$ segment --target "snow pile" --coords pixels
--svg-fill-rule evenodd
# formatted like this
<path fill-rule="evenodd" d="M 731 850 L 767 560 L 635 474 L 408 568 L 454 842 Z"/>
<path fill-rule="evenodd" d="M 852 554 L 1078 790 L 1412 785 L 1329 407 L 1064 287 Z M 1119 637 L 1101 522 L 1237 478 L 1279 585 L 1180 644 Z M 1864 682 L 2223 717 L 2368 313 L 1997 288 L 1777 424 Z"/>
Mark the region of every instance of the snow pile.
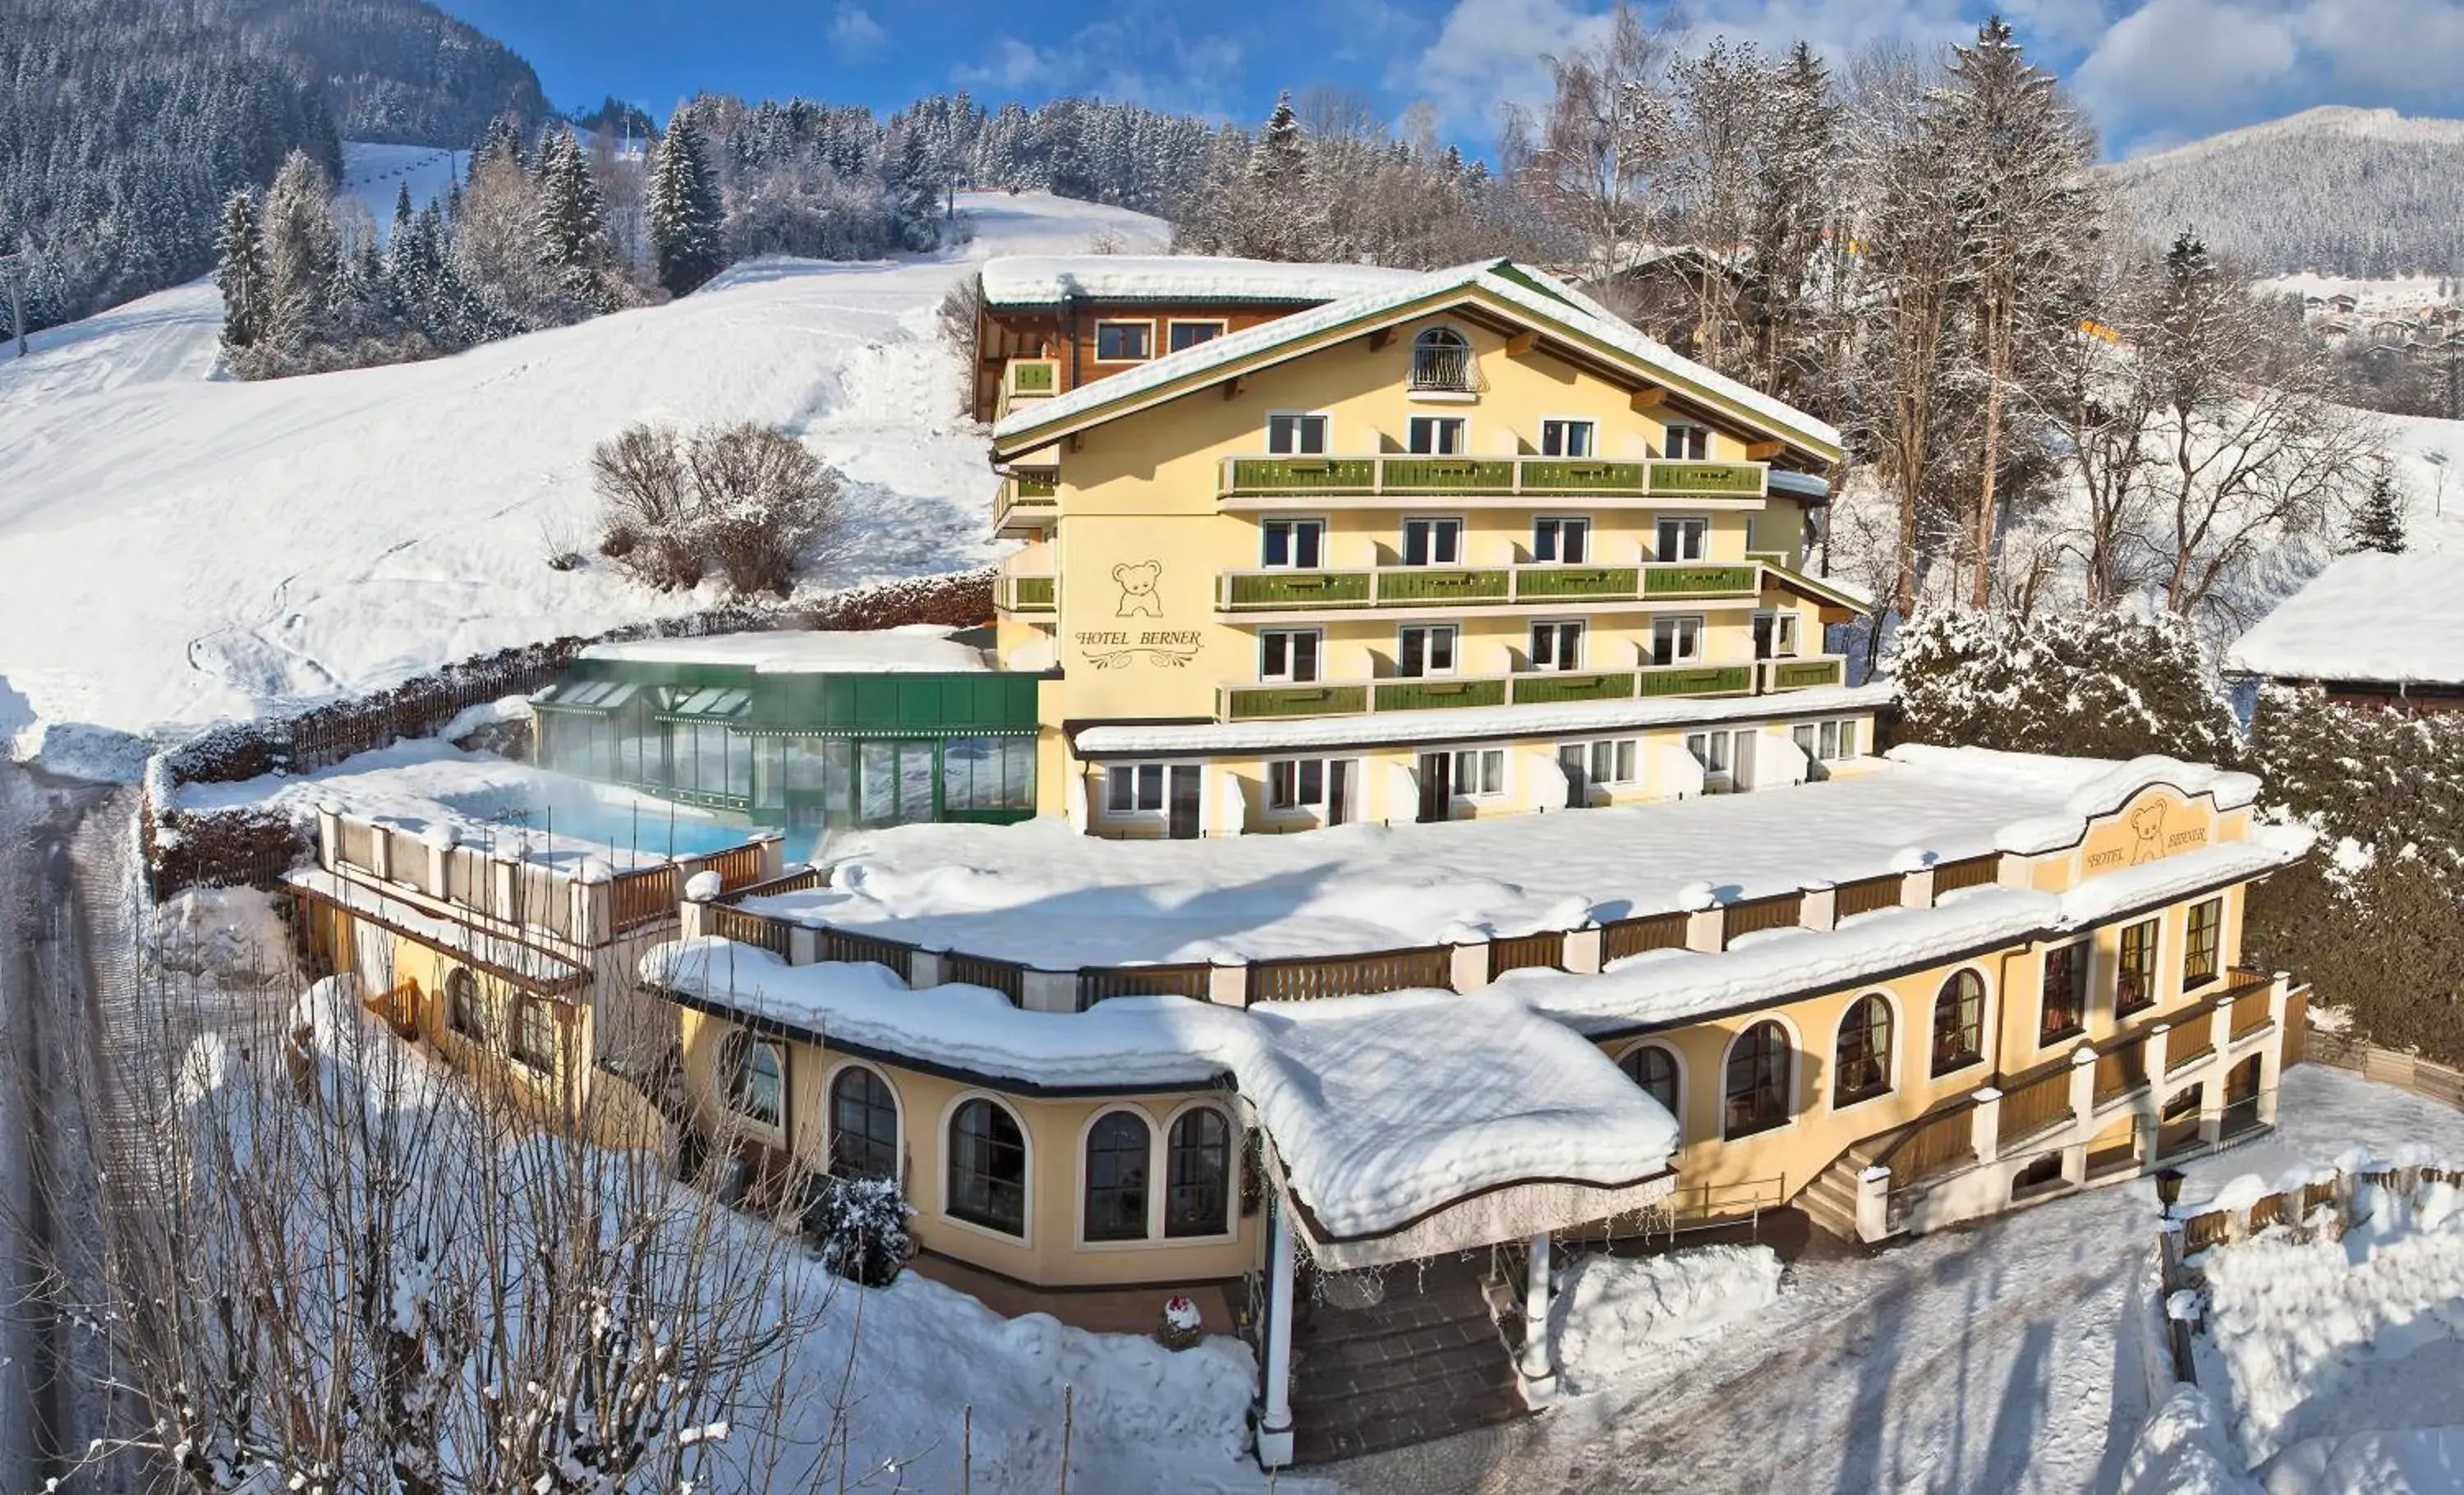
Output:
<path fill-rule="evenodd" d="M 1634 1260 L 1596 1254 L 1580 1255 L 1561 1273 L 1550 1311 L 1558 1365 L 1571 1391 L 1589 1391 L 1662 1347 L 1716 1334 L 1757 1315 L 1778 1300 L 1783 1266 L 1767 1245 L 1716 1245 Z"/>
<path fill-rule="evenodd" d="M 2445 615 L 2464 589 L 2464 554 L 2416 551 L 2389 555 L 2367 551 L 2341 558 L 2240 637 L 2226 653 L 2226 668 L 2281 679 L 2357 681 L 2414 684 L 2464 684 L 2464 631 L 2424 624 Z"/>
<path fill-rule="evenodd" d="M 291 930 L 275 912 L 272 894 L 244 888 L 190 888 L 155 909 L 148 926 L 148 957 L 155 970 L 202 977 L 217 986 L 246 988 L 267 984 L 291 967 Z"/>
<path fill-rule="evenodd" d="M 2244 1475 L 2212 1401 L 2196 1385 L 2178 1385 L 2143 1430 L 2121 1477 L 2120 1495 L 2259 1495 L 2259 1487 Z"/>
<path fill-rule="evenodd" d="M 746 667 L 764 674 L 927 672 L 976 672 L 990 668 L 983 649 L 955 640 L 954 629 L 928 623 L 875 630 L 784 630 L 633 640 L 592 645 L 582 651 L 583 659 L 685 666 L 705 665 Z"/>

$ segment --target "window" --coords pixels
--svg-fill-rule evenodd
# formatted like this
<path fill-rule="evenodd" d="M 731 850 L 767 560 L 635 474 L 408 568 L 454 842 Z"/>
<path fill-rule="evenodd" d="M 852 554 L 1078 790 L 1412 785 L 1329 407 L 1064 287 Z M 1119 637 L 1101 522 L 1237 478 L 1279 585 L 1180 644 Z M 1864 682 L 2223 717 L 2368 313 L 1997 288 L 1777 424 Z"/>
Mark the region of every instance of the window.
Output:
<path fill-rule="evenodd" d="M 450 1030 L 469 1040 L 483 1042 L 488 1041 L 487 1014 L 475 978 L 468 969 L 456 967 L 446 977 L 447 1018 Z"/>
<path fill-rule="evenodd" d="M 1034 790 L 1036 749 L 1033 737 L 953 737 L 942 743 L 943 811 L 1033 810 L 1035 802 Z"/>
<path fill-rule="evenodd" d="M 1108 765 L 1106 773 L 1107 793 L 1106 808 L 1109 813 L 1123 814 L 1163 810 L 1165 798 L 1165 771 L 1162 763 L 1117 763 Z"/>
<path fill-rule="evenodd" d="M 1581 517 L 1565 518 L 1541 518 L 1534 521 L 1532 551 L 1535 561 L 1578 564 L 1587 561 L 1590 519 Z"/>
<path fill-rule="evenodd" d="M 1788 1031 L 1777 1022 L 1764 1021 L 1749 1028 L 1731 1045 L 1726 1067 L 1725 1105 L 1725 1134 L 1732 1139 L 1776 1127 L 1787 1121 L 1791 1057 Z"/>
<path fill-rule="evenodd" d="M 1268 765 L 1268 796 L 1270 809 L 1287 810 L 1322 806 L 1326 800 L 1327 773 L 1326 759 L 1271 760 Z"/>
<path fill-rule="evenodd" d="M 1146 1122 L 1132 1111 L 1116 1110 L 1100 1115 L 1089 1129 L 1086 1143 L 1083 1238 L 1089 1242 L 1142 1240 L 1148 1235 L 1148 1175 L 1152 1134 Z"/>
<path fill-rule="evenodd" d="M 1407 429 L 1407 450 L 1416 454 L 1459 455 L 1465 451 L 1465 421 L 1460 417 L 1415 416 L 1409 419 Z"/>
<path fill-rule="evenodd" d="M 509 1049 L 517 1061 L 536 1070 L 551 1071 L 555 1068 L 560 1048 L 560 1027 L 553 1005 L 544 999 L 518 996 L 514 1002 L 514 1024 Z"/>
<path fill-rule="evenodd" d="M 1665 666 L 1697 662 L 1701 657 L 1701 641 L 1704 620 L 1697 616 L 1662 616 L 1653 620 L 1651 665 Z"/>
<path fill-rule="evenodd" d="M 1756 659 L 1794 657 L 1798 652 L 1798 616 L 1794 611 L 1756 612 L 1753 619 L 1753 634 Z"/>
<path fill-rule="evenodd" d="M 2117 1016 L 2123 1016 L 2151 1006 L 2157 1000 L 2154 977 L 2159 922 L 2152 918 L 2122 929 L 2116 976 L 2115 1007 Z"/>
<path fill-rule="evenodd" d="M 2215 981 L 2218 975 L 2223 901 L 2220 897 L 2209 899 L 2192 906 L 2189 912 L 2182 984 L 2186 992 Z"/>
<path fill-rule="evenodd" d="M 1403 529 L 1403 563 L 1412 566 L 1450 566 L 1460 563 L 1463 521 L 1459 518 L 1422 518 L 1406 520 Z"/>
<path fill-rule="evenodd" d="M 1438 327 L 1422 331 L 1414 340 L 1410 385 L 1413 390 L 1468 391 L 1472 388 L 1470 352 L 1466 338 L 1450 328 Z"/>
<path fill-rule="evenodd" d="M 954 1112 L 950 1126 L 947 1214 L 952 1218 L 1013 1236 L 1024 1236 L 1026 1160 L 1024 1137 L 1014 1116 L 990 1099 L 977 1098 L 963 1102 Z"/>
<path fill-rule="evenodd" d="M 1270 454 L 1298 455 L 1322 455 L 1328 451 L 1329 416 L 1319 413 L 1269 414 L 1267 429 L 1267 448 Z"/>
<path fill-rule="evenodd" d="M 1458 627 L 1453 625 L 1404 626 L 1398 632 L 1398 674 L 1408 678 L 1451 674 L 1456 667 Z"/>
<path fill-rule="evenodd" d="M 1946 981 L 1939 994 L 1935 1010 L 1931 1073 L 1938 1077 L 1981 1061 L 1985 992 L 1982 978 L 1973 971 L 1960 971 Z"/>
<path fill-rule="evenodd" d="M 1482 750 L 1463 750 L 1455 753 L 1452 776 L 1453 793 L 1465 796 L 1489 796 L 1504 792 L 1504 751 L 1496 749 Z"/>
<path fill-rule="evenodd" d="M 1325 522 L 1318 519 L 1275 519 L 1264 523 L 1262 564 L 1268 568 L 1316 569 L 1323 564 Z"/>
<path fill-rule="evenodd" d="M 1704 560 L 1708 521 L 1701 518 L 1663 518 L 1657 521 L 1655 560 L 1661 561 L 1694 561 Z"/>
<path fill-rule="evenodd" d="M 1591 784 L 1623 784 L 1635 781 L 1638 762 L 1638 739 L 1626 738 L 1559 744 L 1558 759 L 1576 787 Z"/>
<path fill-rule="evenodd" d="M 2083 1029 L 2090 946 L 2085 940 L 2048 949 L 2045 954 L 2041 992 L 2039 1044 L 2048 1044 L 2079 1034 Z"/>
<path fill-rule="evenodd" d="M 842 1069 L 831 1083 L 828 1172 L 835 1176 L 896 1178 L 901 1175 L 896 1102 L 888 1081 L 874 1071 L 854 1065 Z"/>
<path fill-rule="evenodd" d="M 1260 632 L 1261 680 L 1298 683 L 1314 682 L 1318 677 L 1318 665 L 1321 634 L 1317 629 L 1265 629 Z"/>
<path fill-rule="evenodd" d="M 1229 1231 L 1232 1168 L 1231 1127 L 1223 1113 L 1210 1107 L 1198 1107 L 1184 1112 L 1172 1123 L 1168 1136 L 1165 1234 L 1169 1238 L 1222 1235 Z"/>
<path fill-rule="evenodd" d="M 1704 771 L 1706 780 L 1727 778 L 1734 770 L 1733 739 L 1743 734 L 1723 731 L 1689 734 L 1686 738 L 1687 750 Z"/>
<path fill-rule="evenodd" d="M 1797 723 L 1792 729 L 1792 740 L 1805 755 L 1815 771 L 1815 778 L 1826 777 L 1820 772 L 1822 765 L 1854 759 L 1858 755 L 1858 722 L 1853 719 Z"/>
<path fill-rule="evenodd" d="M 720 1052 L 723 1085 L 729 1109 L 740 1116 L 770 1128 L 781 1128 L 783 1122 L 784 1070 L 783 1050 L 774 1042 L 759 1039 L 738 1028 L 729 1033 Z"/>
<path fill-rule="evenodd" d="M 1664 453 L 1667 458 L 1675 460 L 1705 460 L 1708 451 L 1708 432 L 1705 427 L 1671 422 L 1665 426 Z"/>
<path fill-rule="evenodd" d="M 1595 424 L 1587 420 L 1551 419 L 1543 421 L 1541 430 L 1541 454 L 1550 457 L 1590 457 L 1595 454 Z"/>
<path fill-rule="evenodd" d="M 1617 1060 L 1618 1066 L 1636 1086 L 1646 1093 L 1683 1126 L 1679 1068 L 1674 1054 L 1659 1044 L 1644 1044 L 1628 1050 Z"/>
<path fill-rule="evenodd" d="M 1853 1103 L 1887 1092 L 1891 1088 L 1892 1014 L 1888 1000 L 1880 994 L 1866 994 L 1850 1008 L 1841 1024 L 1837 1042 L 1834 1087 L 1834 1107 Z"/>
<path fill-rule="evenodd" d="M 1096 361 L 1101 363 L 1138 362 L 1152 358 L 1153 323 L 1145 321 L 1098 321 L 1096 331 Z"/>
<path fill-rule="evenodd" d="M 1575 621 L 1535 622 L 1530 628 L 1530 668 L 1535 671 L 1568 671 L 1578 669 L 1581 663 L 1584 624 Z"/>
<path fill-rule="evenodd" d="M 1224 333 L 1227 324 L 1221 320 L 1175 320 L 1168 325 L 1168 351 L 1177 352 L 1212 341 Z"/>

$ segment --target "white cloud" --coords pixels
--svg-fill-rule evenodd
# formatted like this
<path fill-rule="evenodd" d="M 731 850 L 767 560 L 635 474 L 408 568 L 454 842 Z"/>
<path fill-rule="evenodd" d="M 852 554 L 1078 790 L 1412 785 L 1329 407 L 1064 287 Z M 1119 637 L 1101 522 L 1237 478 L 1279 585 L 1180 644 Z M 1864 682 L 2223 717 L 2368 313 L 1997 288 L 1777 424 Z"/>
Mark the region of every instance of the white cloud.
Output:
<path fill-rule="evenodd" d="M 1389 68 L 1386 86 L 1405 99 L 1429 100 L 1439 111 L 1444 125 L 1471 136 L 1484 135 L 1497 125 L 1500 108 L 1509 103 L 1536 109 L 1546 104 L 1551 88 L 1545 56 L 1573 53 L 1595 45 L 1606 36 L 1611 23 L 1607 9 L 1562 0 L 1457 0 L 1433 41 L 1417 56 Z"/>
<path fill-rule="evenodd" d="M 842 3 L 837 7 L 828 30 L 828 42 L 834 55 L 844 62 L 863 62 L 879 57 L 887 49 L 889 38 L 887 31 L 860 5 Z"/>
<path fill-rule="evenodd" d="M 1139 103 L 1163 111 L 1228 118 L 1230 92 L 1240 84 L 1244 49 L 1231 34 L 1185 35 L 1166 14 L 1120 13 L 1085 27 L 1053 46 L 1039 46 L 1007 34 L 996 35 L 979 59 L 953 69 L 953 81 L 969 88 L 1025 97 L 1083 94 Z"/>
<path fill-rule="evenodd" d="M 2296 65 L 2298 53 L 2287 16 L 2266 14 L 2231 0 L 2153 0 L 2117 21 L 2077 70 L 2072 82 L 2080 99 L 2101 121 L 2116 124 L 2164 116 L 2207 118 L 2239 100 L 2272 92 Z"/>

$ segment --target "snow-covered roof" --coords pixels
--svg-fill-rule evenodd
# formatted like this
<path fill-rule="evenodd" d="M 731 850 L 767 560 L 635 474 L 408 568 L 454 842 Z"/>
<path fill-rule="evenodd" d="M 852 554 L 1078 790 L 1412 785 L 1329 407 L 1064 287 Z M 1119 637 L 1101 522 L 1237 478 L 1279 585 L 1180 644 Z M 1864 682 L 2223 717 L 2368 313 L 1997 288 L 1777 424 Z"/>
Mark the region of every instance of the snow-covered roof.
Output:
<path fill-rule="evenodd" d="M 721 665 L 746 667 L 764 674 L 824 673 L 972 672 L 990 669 L 984 650 L 953 638 L 956 629 L 924 623 L 879 630 L 781 630 L 633 640 L 589 646 L 579 656 L 584 660 L 671 665 Z"/>
<path fill-rule="evenodd" d="M 1744 899 L 1881 875 L 1918 864 L 2069 845 L 2094 814 L 2108 813 L 2152 783 L 2246 804 L 2257 786 L 2251 779 L 2153 757 L 2129 762 L 1903 746 L 1862 772 L 1827 782 L 1643 805 L 1427 824 L 1357 824 L 1294 835 L 1131 842 L 1082 837 L 1054 818 L 1008 827 L 930 824 L 852 835 L 834 845 L 833 886 L 746 902 L 746 909 L 1060 970 L 1132 962 L 1273 958 L 1426 946 L 1701 907 L 1706 898 Z"/>
<path fill-rule="evenodd" d="M 1397 743 L 1466 741 L 1491 737 L 1561 735 L 1868 710 L 1890 704 L 1895 693 L 1888 681 L 1854 687 L 1820 687 L 1771 696 L 1723 698 L 1679 697 L 1457 709 L 1443 712 L 1372 714 L 1266 721 L 1101 726 L 1083 728 L 1073 740 L 1076 751 L 1087 758 L 1255 751 Z"/>
<path fill-rule="evenodd" d="M 1325 1234 L 1337 1239 L 1391 1232 L 1436 1209 L 1487 1190 L 1533 1178 L 1622 1186 L 1661 1172 L 1678 1136 L 1676 1122 L 1578 1034 L 1512 1001 L 1467 1002 L 1452 993 L 1416 992 L 1232 1009 L 1168 996 L 1112 999 L 1085 1013 L 1027 1013 L 984 988 L 948 985 L 911 992 L 879 965 L 788 965 L 766 951 L 710 938 L 660 945 L 643 957 L 639 975 L 649 985 L 775 1021 L 843 1047 L 866 1048 L 1050 1089 L 1202 1086 L 1229 1073 L 1272 1136 L 1289 1180 Z"/>
<path fill-rule="evenodd" d="M 466 961 L 525 986 L 555 993 L 575 993 L 589 982 L 591 972 L 582 964 L 546 950 L 438 913 L 409 901 L 319 868 L 302 868 L 288 873 L 286 883 L 369 920 L 462 957 Z M 379 991 L 390 978 L 390 973 L 362 973 L 382 979 L 365 982 Z"/>
<path fill-rule="evenodd" d="M 1294 263 L 1198 255 L 1081 255 L 1006 256 L 985 260 L 981 271 L 984 300 L 991 306 L 1049 306 L 1069 297 L 1105 302 L 1308 304 L 1321 303 L 1419 280 L 1421 272 L 1354 264 Z"/>
<path fill-rule="evenodd" d="M 2226 669 L 2281 679 L 2464 685 L 2464 628 L 2455 625 L 2456 610 L 2464 595 L 2464 554 L 2364 552 L 2340 558 L 2245 633 L 2226 651 Z"/>
<path fill-rule="evenodd" d="M 1536 271 L 1503 260 L 1485 260 L 1427 274 L 1217 338 L 1049 398 L 1022 404 L 994 427 L 997 452 L 1029 436 L 1043 441 L 1073 420 L 1235 363 L 1263 356 L 1432 297 L 1477 289 L 1529 316 L 1641 363 L 1679 391 L 1729 408 L 1820 451 L 1836 452 L 1840 439 L 1837 429 L 1679 354 L 1608 313 L 1599 303 Z"/>

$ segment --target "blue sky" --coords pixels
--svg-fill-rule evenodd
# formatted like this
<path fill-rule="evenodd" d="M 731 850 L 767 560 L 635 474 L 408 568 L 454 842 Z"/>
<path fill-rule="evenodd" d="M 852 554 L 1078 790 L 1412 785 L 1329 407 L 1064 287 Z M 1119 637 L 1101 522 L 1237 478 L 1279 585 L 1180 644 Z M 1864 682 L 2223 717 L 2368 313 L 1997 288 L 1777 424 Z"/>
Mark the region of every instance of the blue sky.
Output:
<path fill-rule="evenodd" d="M 704 87 L 755 97 L 792 94 L 891 108 L 922 93 L 964 87 L 987 102 L 1089 92 L 1211 117 L 1255 121 L 1282 88 L 1332 82 L 1360 92 L 1396 116 L 1419 99 L 1437 107 L 1448 138 L 1485 150 L 1500 102 L 1544 96 L 1542 54 L 1582 44 L 1602 29 L 1608 0 L 1240 0 L 1229 3 L 841 0 L 440 0 L 444 7 L 507 42 L 535 65 L 555 103 L 571 106 L 615 93 L 663 117 L 678 99 Z M 2003 7 L 2037 58 L 2062 74 L 2098 123 L 2109 155 L 2132 153 L 2322 102 L 2390 106 L 2416 113 L 2464 114 L 2464 0 L 2016 0 Z M 1986 10 L 1958 0 L 1692 0 L 1683 8 L 1696 30 L 1750 38 L 1774 49 L 1804 35 L 1836 60 L 1878 40 L 1931 48 L 1971 34 Z"/>

